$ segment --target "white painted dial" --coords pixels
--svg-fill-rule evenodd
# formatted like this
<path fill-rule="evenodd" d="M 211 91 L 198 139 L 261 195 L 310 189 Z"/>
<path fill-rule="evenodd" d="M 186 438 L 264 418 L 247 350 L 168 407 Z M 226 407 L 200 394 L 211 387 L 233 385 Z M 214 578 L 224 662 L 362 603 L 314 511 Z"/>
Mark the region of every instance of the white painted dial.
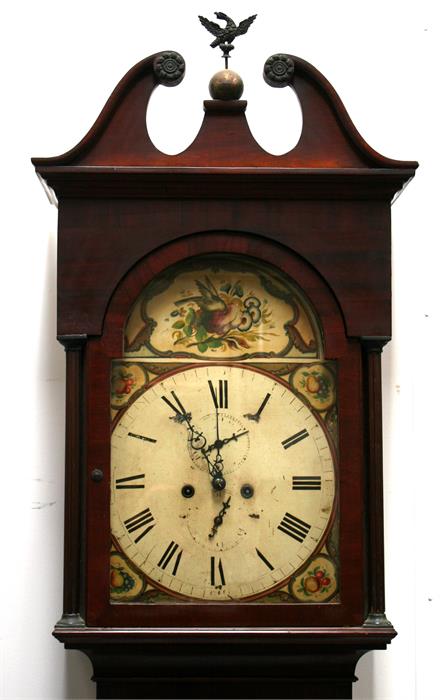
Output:
<path fill-rule="evenodd" d="M 326 434 L 317 419 L 285 383 L 266 373 L 247 366 L 210 364 L 193 366 L 173 373 L 152 384 L 125 412 L 113 431 L 111 447 L 112 475 L 111 524 L 113 534 L 123 552 L 154 583 L 174 594 L 196 599 L 227 601 L 257 597 L 278 586 L 304 564 L 319 546 L 331 519 L 335 497 L 335 474 L 333 457 Z M 213 488 L 214 479 L 222 489 Z"/>

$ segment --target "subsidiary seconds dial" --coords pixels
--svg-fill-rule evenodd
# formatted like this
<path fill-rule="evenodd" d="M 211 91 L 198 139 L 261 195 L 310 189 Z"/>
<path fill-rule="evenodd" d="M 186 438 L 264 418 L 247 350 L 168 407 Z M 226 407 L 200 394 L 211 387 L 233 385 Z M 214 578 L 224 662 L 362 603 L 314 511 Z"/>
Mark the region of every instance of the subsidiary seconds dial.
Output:
<path fill-rule="evenodd" d="M 284 382 L 267 373 L 247 366 L 210 364 L 187 367 L 157 380 L 128 408 L 115 427 L 112 437 L 112 489 L 111 520 L 112 532 L 119 548 L 154 584 L 175 595 L 196 599 L 227 601 L 258 597 L 279 586 L 303 566 L 320 545 L 331 520 L 335 497 L 335 465 L 328 438 L 320 422 Z"/>

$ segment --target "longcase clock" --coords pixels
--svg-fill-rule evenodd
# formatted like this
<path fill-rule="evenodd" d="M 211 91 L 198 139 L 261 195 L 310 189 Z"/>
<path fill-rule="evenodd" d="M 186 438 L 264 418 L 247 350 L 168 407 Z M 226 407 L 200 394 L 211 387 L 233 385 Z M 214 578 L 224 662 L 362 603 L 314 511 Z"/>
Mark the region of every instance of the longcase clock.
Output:
<path fill-rule="evenodd" d="M 56 195 L 59 204 L 58 339 L 65 346 L 67 367 L 64 611 L 53 633 L 68 649 L 82 649 L 92 660 L 98 697 L 228 697 L 351 698 L 356 662 L 367 650 L 384 649 L 397 633 L 384 614 L 381 411 L 381 351 L 391 330 L 390 202 L 414 174 L 418 163 L 389 160 L 372 150 L 358 134 L 333 88 L 314 67 L 297 57 L 277 53 L 264 66 L 265 80 L 274 87 L 293 87 L 301 103 L 304 127 L 296 148 L 281 156 L 269 155 L 253 140 L 245 116 L 246 104 L 223 87 L 204 103 L 205 118 L 195 142 L 181 155 L 168 156 L 155 149 L 144 123 L 148 102 L 157 84 L 174 85 L 183 80 L 185 65 L 180 54 L 169 50 L 140 61 L 119 83 L 91 130 L 75 148 L 60 157 L 32 159 L 39 175 Z"/>

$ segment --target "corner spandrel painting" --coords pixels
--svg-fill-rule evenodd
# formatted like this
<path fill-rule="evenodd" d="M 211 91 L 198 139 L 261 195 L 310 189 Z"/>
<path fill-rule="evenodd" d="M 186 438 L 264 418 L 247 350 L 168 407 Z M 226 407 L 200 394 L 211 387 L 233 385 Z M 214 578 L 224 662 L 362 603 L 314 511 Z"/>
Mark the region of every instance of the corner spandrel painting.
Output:
<path fill-rule="evenodd" d="M 125 329 L 124 357 L 156 357 L 194 358 L 218 360 L 243 360 L 255 358 L 273 358 L 310 359 L 322 357 L 322 339 L 307 301 L 298 288 L 271 267 L 243 256 L 225 256 L 213 255 L 190 259 L 168 269 L 145 288 L 130 312 Z"/>

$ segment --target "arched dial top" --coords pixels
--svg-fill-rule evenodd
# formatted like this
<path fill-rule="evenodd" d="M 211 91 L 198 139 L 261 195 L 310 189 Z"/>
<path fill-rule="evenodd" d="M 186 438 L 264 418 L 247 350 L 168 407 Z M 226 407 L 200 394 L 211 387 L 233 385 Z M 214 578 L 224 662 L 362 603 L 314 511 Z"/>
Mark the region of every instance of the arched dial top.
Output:
<path fill-rule="evenodd" d="M 328 437 L 321 423 L 283 381 L 249 366 L 212 364 L 191 366 L 166 375 L 151 385 L 123 414 L 113 431 L 111 447 L 112 479 L 111 528 L 117 546 L 154 585 L 180 597 L 210 601 L 231 601 L 256 598 L 279 586 L 301 568 L 319 547 L 331 522 L 335 499 L 335 464 Z"/>
<path fill-rule="evenodd" d="M 125 324 L 124 341 L 124 357 L 184 357 L 208 360 L 239 361 L 255 358 L 275 358 L 285 357 L 307 359 L 324 356 L 323 335 L 318 316 L 307 297 L 293 280 L 283 275 L 272 266 L 245 256 L 229 255 L 198 256 L 183 261 L 165 270 L 144 288 L 131 308 Z"/>

